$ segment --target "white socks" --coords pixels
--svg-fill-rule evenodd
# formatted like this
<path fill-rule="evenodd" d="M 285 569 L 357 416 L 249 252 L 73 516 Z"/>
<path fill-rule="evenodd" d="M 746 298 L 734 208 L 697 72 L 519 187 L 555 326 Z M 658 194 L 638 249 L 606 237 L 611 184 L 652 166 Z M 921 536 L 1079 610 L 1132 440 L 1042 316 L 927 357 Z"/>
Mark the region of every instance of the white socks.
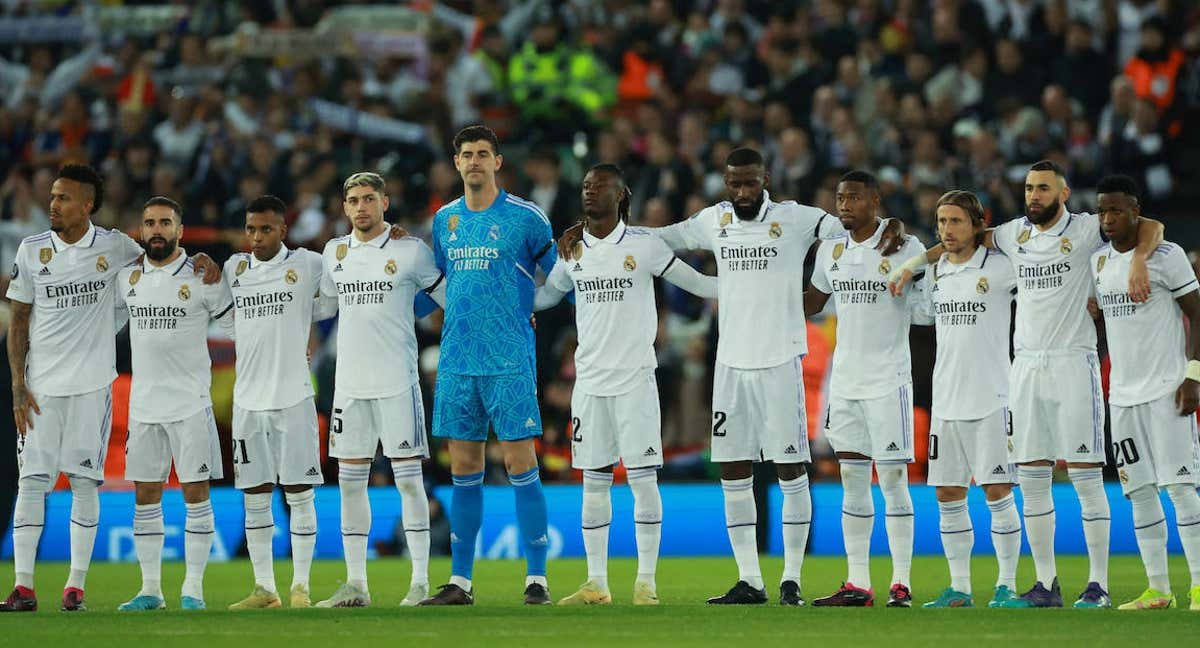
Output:
<path fill-rule="evenodd" d="M 608 540 L 612 514 L 610 492 L 612 481 L 612 473 L 599 471 L 585 470 L 583 476 L 583 495 L 581 525 L 588 569 L 588 580 L 596 584 L 600 589 L 607 591 Z"/>
<path fill-rule="evenodd" d="M 1016 590 L 1016 572 L 1019 558 L 1021 535 L 1021 523 L 1016 508 L 1014 495 L 1011 493 L 999 499 L 986 502 L 991 513 L 991 536 L 999 568 L 996 586 L 1005 585 L 1011 592 Z"/>
<path fill-rule="evenodd" d="M 1051 491 L 1052 466 L 1034 466 L 1020 465 L 1018 469 L 1018 479 L 1023 495 L 1023 508 L 1027 537 L 1035 565 L 1036 579 L 1049 589 L 1057 575 L 1054 554 L 1055 511 Z"/>
<path fill-rule="evenodd" d="M 900 583 L 911 587 L 911 572 L 914 531 L 914 522 L 912 501 L 908 486 L 907 464 L 882 464 L 876 463 L 875 468 L 885 503 L 885 522 L 893 568 L 892 584 Z"/>
<path fill-rule="evenodd" d="M 299 585 L 308 586 L 316 539 L 316 516 L 314 502 L 315 492 L 311 489 L 295 493 L 284 493 L 291 510 L 290 521 L 291 545 L 294 572 L 292 583 L 293 588 Z"/>
<path fill-rule="evenodd" d="M 1110 538 L 1110 509 L 1103 482 L 1102 468 L 1068 468 L 1068 475 L 1079 497 L 1085 539 L 1089 557 L 1089 582 L 1096 582 L 1107 591 L 1108 587 L 1108 569 Z"/>
<path fill-rule="evenodd" d="M 869 565 L 869 551 L 875 511 L 871 490 L 871 460 L 841 459 L 840 468 L 843 487 L 843 505 L 842 524 L 844 541 L 848 565 L 847 582 L 863 589 L 871 589 Z"/>
<path fill-rule="evenodd" d="M 258 494 L 244 493 L 245 513 L 245 528 L 247 549 L 251 560 L 256 584 L 273 593 L 277 592 L 273 569 L 272 542 L 274 531 L 274 524 L 272 508 L 272 492 Z"/>
<path fill-rule="evenodd" d="M 974 538 L 974 533 L 966 499 L 954 501 L 938 501 L 940 535 L 949 567 L 952 588 L 960 593 L 971 594 L 970 561 Z"/>
<path fill-rule="evenodd" d="M 638 557 L 637 581 L 647 583 L 654 588 L 661 533 L 662 503 L 657 481 L 657 467 L 627 469 L 627 479 L 634 498 L 635 537 Z"/>
<path fill-rule="evenodd" d="M 50 486 L 50 477 L 43 475 L 21 477 L 18 483 L 18 492 L 14 509 L 13 530 L 13 547 L 16 585 L 34 589 L 34 570 L 38 546 L 44 525 L 45 509 L 45 498 Z"/>
<path fill-rule="evenodd" d="M 392 468 L 396 487 L 401 496 L 402 516 L 402 523 L 412 563 L 410 585 L 428 585 L 428 569 L 430 546 L 429 504 L 424 485 L 421 461 L 417 460 L 392 461 Z"/>
<path fill-rule="evenodd" d="M 340 462 L 338 476 L 340 498 L 342 542 L 347 571 L 347 583 L 367 591 L 367 554 L 368 538 L 371 525 L 371 513 L 367 490 L 370 465 Z"/>
<path fill-rule="evenodd" d="M 801 580 L 801 571 L 811 522 L 812 512 L 808 475 L 804 474 L 794 480 L 779 480 L 783 500 L 782 509 L 782 531 L 784 550 L 784 565 L 781 582 L 794 581 L 799 585 Z"/>
<path fill-rule="evenodd" d="M 84 589 L 97 531 L 99 512 L 98 481 L 88 478 L 71 476 L 69 480 L 73 496 L 72 501 L 70 533 L 71 561 L 71 570 L 66 587 Z"/>
<path fill-rule="evenodd" d="M 1129 493 L 1128 497 L 1132 505 L 1132 513 L 1135 536 L 1148 579 L 1149 587 L 1163 593 L 1171 593 L 1167 564 L 1167 529 L 1165 517 L 1157 488 L 1153 485 L 1146 485 Z"/>
<path fill-rule="evenodd" d="M 1173 484 L 1166 487 L 1167 492 L 1175 508 L 1177 528 L 1189 568 L 1192 587 L 1200 586 L 1200 496 L 1194 486 L 1189 484 Z"/>
<path fill-rule="evenodd" d="M 164 536 L 164 527 L 161 503 L 135 506 L 133 528 L 135 548 L 142 575 L 142 586 L 139 595 L 162 598 L 161 579 L 161 565 Z"/>
<path fill-rule="evenodd" d="M 757 550 L 757 535 L 756 531 L 757 515 L 753 490 L 753 476 L 742 479 L 721 480 L 724 497 L 725 514 L 728 534 L 739 572 L 739 579 L 758 589 L 763 589 L 764 585 L 760 569 Z"/>
<path fill-rule="evenodd" d="M 203 577 L 212 547 L 214 528 L 214 518 L 210 500 L 196 503 L 186 503 L 185 542 L 185 553 L 186 573 L 181 592 L 182 596 L 188 596 L 203 600 Z"/>

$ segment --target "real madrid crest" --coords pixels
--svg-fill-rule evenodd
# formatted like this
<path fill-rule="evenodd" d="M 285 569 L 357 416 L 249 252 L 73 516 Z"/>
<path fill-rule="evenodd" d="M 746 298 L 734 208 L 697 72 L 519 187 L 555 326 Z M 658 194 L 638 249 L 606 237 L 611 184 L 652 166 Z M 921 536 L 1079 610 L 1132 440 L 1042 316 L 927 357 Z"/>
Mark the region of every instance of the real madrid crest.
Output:
<path fill-rule="evenodd" d="M 772 222 L 770 225 L 769 234 L 770 238 L 775 239 L 779 238 L 782 234 L 782 230 L 781 226 L 779 222 Z"/>
<path fill-rule="evenodd" d="M 335 255 L 337 260 L 339 261 L 343 260 L 346 256 L 348 252 L 348 245 L 343 243 L 338 245 L 336 249 Z"/>
<path fill-rule="evenodd" d="M 832 253 L 832 257 L 834 261 L 839 260 L 843 253 L 846 246 L 842 243 L 837 243 L 834 247 Z"/>
<path fill-rule="evenodd" d="M 1106 256 L 1100 256 L 1097 260 L 1097 264 L 1096 271 L 1099 272 L 1102 270 L 1106 262 Z"/>
<path fill-rule="evenodd" d="M 105 272 L 109 269 L 109 265 L 104 255 L 100 255 L 97 259 L 95 267 L 98 272 Z"/>
<path fill-rule="evenodd" d="M 891 273 L 892 267 L 889 258 L 883 258 L 879 265 L 878 270 L 881 275 L 887 275 Z"/>
<path fill-rule="evenodd" d="M 190 299 L 190 289 L 187 284 L 183 284 L 179 289 L 178 294 L 179 300 L 186 301 Z"/>
<path fill-rule="evenodd" d="M 1065 255 L 1070 254 L 1073 248 L 1072 244 L 1068 238 L 1063 237 L 1060 242 L 1060 249 L 1061 253 Z"/>
<path fill-rule="evenodd" d="M 248 261 L 244 260 L 240 260 L 235 270 L 235 275 L 239 276 L 244 273 L 248 266 Z"/>
<path fill-rule="evenodd" d="M 636 269 L 636 261 L 632 255 L 626 255 L 623 266 L 625 270 L 631 272 Z"/>
<path fill-rule="evenodd" d="M 294 269 L 288 269 L 285 274 L 284 280 L 288 284 L 295 284 L 298 280 L 298 275 Z"/>
<path fill-rule="evenodd" d="M 451 215 L 448 220 L 447 225 L 449 231 L 454 232 L 458 226 L 459 220 L 459 215 Z"/>
<path fill-rule="evenodd" d="M 128 281 L 130 286 L 136 285 L 140 279 L 142 275 L 142 269 L 134 269 L 131 274 Z"/>
<path fill-rule="evenodd" d="M 39 250 L 39 261 L 44 265 L 49 263 L 53 256 L 53 249 L 49 247 L 44 247 Z"/>
<path fill-rule="evenodd" d="M 724 228 L 731 224 L 733 216 L 731 212 L 724 212 L 720 220 L 720 227 Z"/>
<path fill-rule="evenodd" d="M 1017 242 L 1020 244 L 1023 244 L 1029 241 L 1031 235 L 1030 230 L 1026 229 L 1021 232 L 1017 238 Z"/>
<path fill-rule="evenodd" d="M 577 241 L 574 245 L 572 251 L 572 255 L 575 260 L 580 260 L 584 252 L 585 247 L 582 241 Z"/>
<path fill-rule="evenodd" d="M 386 263 L 384 267 L 384 272 L 390 275 L 394 275 L 397 271 L 397 267 L 396 263 L 394 259 L 389 259 Z"/>
<path fill-rule="evenodd" d="M 986 277 L 981 277 L 977 283 L 976 288 L 977 292 L 982 295 L 987 293 L 989 290 L 989 285 L 988 281 Z"/>

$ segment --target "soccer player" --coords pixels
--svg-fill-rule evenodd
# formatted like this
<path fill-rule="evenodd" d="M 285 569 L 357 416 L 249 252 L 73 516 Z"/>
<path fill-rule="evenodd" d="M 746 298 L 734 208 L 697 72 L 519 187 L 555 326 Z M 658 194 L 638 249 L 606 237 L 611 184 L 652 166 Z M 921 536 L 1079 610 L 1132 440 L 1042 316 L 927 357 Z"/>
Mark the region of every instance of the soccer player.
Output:
<path fill-rule="evenodd" d="M 1016 326 L 1013 343 L 1016 352 L 1010 376 L 1010 405 L 1012 417 L 1010 460 L 1018 464 L 1018 482 L 1022 490 L 1026 532 L 1035 565 L 1037 583 L 1021 597 L 1004 602 L 1003 607 L 1062 607 L 1054 557 L 1055 510 L 1051 492 L 1052 467 L 1058 458 L 1067 462 L 1068 474 L 1079 497 L 1090 568 L 1087 586 L 1074 605 L 1079 608 L 1111 607 L 1107 589 L 1110 513 L 1101 474 L 1105 456 L 1103 432 L 1105 414 L 1101 394 L 1095 327 L 1085 307 L 1092 290 L 1088 262 L 1103 243 L 1098 216 L 1089 213 L 1071 214 L 1064 206 L 1071 193 L 1062 169 L 1051 161 L 1040 161 L 1031 166 L 1025 182 L 1026 217 L 1008 222 L 985 233 L 983 245 L 999 250 L 1012 262 L 1018 281 Z M 1143 303 L 1149 294 L 1146 261 L 1162 241 L 1162 223 L 1143 218 L 1138 224 L 1136 248 L 1130 261 L 1130 298 Z M 889 279 L 894 292 L 902 291 L 913 270 L 939 259 L 943 251 L 940 245 L 903 263 Z"/>
<path fill-rule="evenodd" d="M 936 211 L 938 234 L 945 252 L 925 277 L 927 315 L 933 317 L 937 336 L 937 351 L 933 377 L 932 422 L 929 439 L 929 484 L 935 486 L 940 515 L 941 542 L 949 564 L 951 583 L 938 598 L 923 607 L 973 607 L 969 562 L 975 536 L 967 506 L 967 491 L 972 479 L 983 488 L 992 517 L 991 536 L 1000 568 L 991 608 L 1015 596 L 1015 581 L 1020 545 L 1020 522 L 1012 492 L 1015 469 L 1009 462 L 1007 446 L 1008 420 L 1009 335 L 1016 280 L 1011 264 L 995 251 L 981 245 L 986 227 L 984 208 L 976 196 L 968 191 L 950 191 L 937 200 Z"/>
<path fill-rule="evenodd" d="M 816 606 L 874 606 L 869 569 L 869 544 L 875 514 L 871 490 L 871 471 L 873 462 L 885 501 L 885 521 L 893 567 L 888 607 L 911 607 L 910 581 L 914 525 L 912 504 L 907 482 L 907 464 L 913 461 L 911 361 L 908 337 L 916 297 L 895 298 L 888 294 L 887 278 L 893 260 L 875 248 L 884 227 L 878 215 L 880 208 L 879 185 L 871 173 L 852 171 L 842 176 L 835 193 L 844 235 L 823 241 L 817 252 L 811 288 L 805 295 L 804 311 L 810 316 L 821 311 L 831 296 L 836 295 L 837 341 L 832 361 L 826 434 L 839 460 L 844 494 L 842 524 L 849 569 L 846 581 L 834 594 L 813 601 Z M 913 236 L 906 236 L 899 259 L 924 252 L 924 246 Z"/>
<path fill-rule="evenodd" d="M 704 209 L 680 224 L 646 230 L 661 237 L 673 250 L 707 249 L 718 258 L 719 336 L 713 395 L 712 460 L 720 465 L 728 534 L 740 577 L 728 593 L 708 599 L 709 604 L 761 604 L 768 601 L 757 555 L 757 510 L 752 489 L 752 463 L 773 460 L 783 496 L 784 567 L 780 583 L 780 604 L 794 606 L 804 605 L 799 579 L 812 515 L 805 463 L 810 462 L 800 360 L 808 350 L 803 310 L 803 263 L 816 240 L 842 232 L 837 219 L 822 210 L 788 201 L 774 202 L 767 191 L 769 180 L 761 153 L 744 147 L 727 155 L 724 177 L 728 199 Z M 902 239 L 902 225 L 892 219 L 879 239 L 880 246 L 889 248 Z M 566 232 L 559 242 L 559 256 L 568 256 L 581 235 L 579 224 Z"/>
<path fill-rule="evenodd" d="M 372 519 L 367 487 L 371 463 L 379 446 L 389 458 L 402 503 L 402 521 L 412 561 L 410 589 L 400 605 L 413 606 L 428 596 L 429 514 L 420 461 L 429 456 L 417 366 L 417 344 L 413 328 L 413 297 L 420 291 L 431 292 L 442 286 L 442 272 L 436 267 L 431 250 L 419 239 L 408 237 L 393 241 L 383 217 L 389 203 L 380 175 L 363 171 L 350 176 L 343 184 L 344 211 L 352 226 L 352 234 L 328 241 L 323 254 L 322 298 L 335 302 L 339 311 L 335 397 L 329 437 L 329 455 L 338 459 L 343 543 L 348 580 L 329 599 L 319 602 L 316 607 L 363 607 L 370 604 L 366 567 L 367 541 Z"/>
<path fill-rule="evenodd" d="M 280 484 L 291 510 L 290 523 L 293 575 L 290 597 L 291 607 L 310 607 L 309 580 L 316 533 L 313 485 L 323 484 L 313 387 L 307 360 L 307 347 L 313 321 L 333 314 L 315 312 L 322 274 L 321 255 L 305 249 L 288 249 L 282 242 L 287 230 L 284 218 L 286 206 L 279 198 L 268 195 L 253 199 L 247 207 L 245 230 L 252 252 L 235 254 L 225 262 L 225 284 L 233 299 L 236 359 L 232 433 L 235 486 L 244 492 L 246 541 L 256 584 L 249 596 L 229 607 L 234 610 L 281 607 L 273 570 L 272 541 L 275 526 L 271 504 L 274 484 Z"/>
<path fill-rule="evenodd" d="M 503 163 L 495 133 L 485 126 L 469 126 L 454 136 L 454 162 L 465 184 L 465 195 L 438 210 L 433 223 L 433 252 L 438 267 L 445 275 L 447 293 L 434 407 L 434 436 L 447 437 L 454 485 L 450 515 L 452 558 L 451 581 L 421 605 L 472 605 L 473 599 L 472 577 L 477 536 L 482 522 L 484 453 L 490 424 L 500 442 L 509 479 L 514 488 L 517 521 L 527 562 L 525 604 L 550 604 L 545 568 L 548 547 L 546 507 L 533 440 L 542 433 L 537 397 L 534 333 L 530 324 L 536 267 L 549 274 L 555 260 L 550 223 L 538 207 L 497 187 L 495 176 Z"/>
<path fill-rule="evenodd" d="M 111 384 L 115 377 L 115 329 L 113 283 L 119 270 L 142 254 L 142 247 L 122 233 L 93 226 L 89 218 L 103 203 L 103 180 L 90 166 L 70 164 L 63 166 L 51 188 L 49 211 L 51 231 L 24 239 L 18 249 L 7 294 L 13 308 L 8 341 L 20 476 L 14 515 L 13 542 L 16 586 L 0 607 L 0 612 L 37 610 L 33 570 L 45 516 L 45 497 L 60 472 L 67 474 L 73 495 L 70 528 L 71 568 L 62 599 L 62 611 L 85 611 L 84 588 L 99 519 L 98 485 L 102 482 L 111 426 Z M 193 263 L 209 284 L 219 280 L 219 270 L 206 255 L 198 255 Z"/>
<path fill-rule="evenodd" d="M 612 514 L 610 496 L 613 465 L 623 461 L 633 496 L 638 565 L 633 594 L 634 605 L 657 605 L 655 577 L 663 509 L 657 485 L 657 470 L 663 463 L 654 343 L 659 328 L 654 293 L 654 277 L 659 277 L 703 298 L 716 298 L 717 278 L 704 276 L 676 257 L 663 241 L 642 228 L 628 227 L 630 193 L 620 168 L 607 163 L 592 167 L 582 181 L 582 205 L 587 227 L 571 261 L 559 260 L 535 296 L 535 311 L 553 306 L 569 293 L 574 293 L 579 344 L 575 353 L 577 373 L 572 399 L 572 467 L 583 471 L 582 531 L 588 565 L 588 580 L 576 593 L 559 601 L 560 605 L 611 603 L 607 565 L 609 528 Z"/>
<path fill-rule="evenodd" d="M 1112 366 L 1109 397 L 1112 417 L 1112 452 L 1124 492 L 1132 504 L 1134 531 L 1150 585 L 1141 596 L 1118 607 L 1123 610 L 1170 608 L 1176 604 L 1167 575 L 1167 525 L 1157 489 L 1165 488 L 1175 507 L 1176 523 L 1191 573 L 1190 610 L 1200 610 L 1200 497 L 1197 493 L 1200 458 L 1195 413 L 1200 397 L 1200 288 L 1184 250 L 1174 243 L 1163 242 L 1147 261 L 1152 290 L 1146 303 L 1134 303 L 1127 294 L 1128 278 L 1140 220 L 1139 190 L 1135 181 L 1127 176 L 1108 176 L 1098 184 L 1098 210 L 1101 227 L 1110 243 L 1092 255 L 1089 266 L 1095 281 L 1098 304 L 1102 310 Z M 1186 343 L 1182 315 L 1190 321 L 1190 344 Z"/>
<path fill-rule="evenodd" d="M 232 303 L 220 284 L 198 285 L 191 270 L 193 263 L 178 244 L 183 232 L 180 205 L 167 197 L 151 197 L 142 210 L 141 239 L 145 252 L 143 260 L 124 266 L 116 276 L 117 304 L 128 314 L 133 373 L 130 400 L 129 431 L 126 443 L 126 479 L 135 482 L 134 542 L 143 578 L 139 594 L 118 608 L 123 611 L 166 609 L 161 586 L 161 562 L 163 542 L 162 490 L 174 463 L 186 506 L 185 541 L 186 574 L 179 606 L 186 610 L 204 609 L 203 576 L 212 545 L 214 526 L 208 480 L 223 478 L 219 439 L 212 411 L 210 361 L 206 335 L 211 320 L 232 324 Z"/>

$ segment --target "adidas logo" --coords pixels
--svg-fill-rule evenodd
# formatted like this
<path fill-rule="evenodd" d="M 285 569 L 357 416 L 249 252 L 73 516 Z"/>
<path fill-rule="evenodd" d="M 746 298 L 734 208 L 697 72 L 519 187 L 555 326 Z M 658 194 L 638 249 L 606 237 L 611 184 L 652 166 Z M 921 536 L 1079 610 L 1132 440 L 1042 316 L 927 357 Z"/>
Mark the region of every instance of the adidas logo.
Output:
<path fill-rule="evenodd" d="M 527 418 L 527 420 L 525 423 L 525 428 L 529 428 L 536 427 L 537 424 L 536 424 L 532 418 Z"/>
<path fill-rule="evenodd" d="M 790 445 L 785 449 L 784 454 L 797 454 L 797 451 L 794 445 Z"/>
<path fill-rule="evenodd" d="M 335 272 L 343 271 L 342 263 L 338 263 L 333 270 Z"/>
<path fill-rule="evenodd" d="M 136 297 L 136 290 L 131 288 L 127 294 L 127 297 Z"/>
<path fill-rule="evenodd" d="M 995 475 L 1002 475 L 1006 474 L 1005 467 L 1001 465 L 997 465 L 990 474 Z"/>
<path fill-rule="evenodd" d="M 1019 246 L 1021 247 L 1018 247 L 1018 252 L 1021 254 L 1025 254 L 1027 253 L 1025 248 L 1023 246 Z"/>
<path fill-rule="evenodd" d="M 720 238 L 726 238 L 728 233 L 723 228 L 718 236 Z"/>
<path fill-rule="evenodd" d="M 200 468 L 198 470 L 199 473 L 207 473 L 209 472 L 209 468 L 206 464 L 202 464 Z"/>
<path fill-rule="evenodd" d="M 94 468 L 93 464 L 90 459 L 86 459 L 79 464 L 82 467 L 90 469 Z"/>
<path fill-rule="evenodd" d="M 574 266 L 573 271 L 577 272 L 582 271 L 582 266 L 578 263 L 577 262 Z"/>
<path fill-rule="evenodd" d="M 547 536 L 543 534 L 537 538 L 531 541 L 531 545 L 536 546 L 544 546 L 548 545 L 548 540 Z"/>
<path fill-rule="evenodd" d="M 47 267 L 43 266 L 43 267 L 39 273 L 39 275 L 43 276 L 50 275 L 51 271 Z"/>
<path fill-rule="evenodd" d="M 239 279 L 235 279 L 232 285 L 232 287 L 240 287 L 240 281 Z"/>
<path fill-rule="evenodd" d="M 452 543 L 456 543 L 460 542 L 458 537 L 455 533 L 451 532 L 450 537 L 450 542 Z"/>
<path fill-rule="evenodd" d="M 831 266 L 830 271 L 838 271 L 839 269 L 839 267 L 837 263 L 836 262 Z"/>
<path fill-rule="evenodd" d="M 652 447 L 648 447 L 644 453 L 643 452 L 643 456 L 654 456 L 658 454 L 656 450 Z"/>
<path fill-rule="evenodd" d="M 1191 473 L 1186 466 L 1180 468 L 1180 469 L 1176 474 L 1176 476 L 1186 476 L 1191 474 Z"/>
<path fill-rule="evenodd" d="M 411 447 L 408 441 L 403 441 L 399 444 L 398 448 L 403 450 L 404 449 L 410 449 Z"/>
<path fill-rule="evenodd" d="M 306 472 L 305 475 L 310 477 L 319 475 L 319 473 L 315 467 L 311 466 L 310 467 Z"/>
<path fill-rule="evenodd" d="M 898 451 L 901 449 L 893 442 L 892 441 L 885 449 L 885 451 Z"/>
<path fill-rule="evenodd" d="M 452 241 L 456 241 L 458 237 L 457 238 L 457 234 L 452 232 L 447 240 Z"/>
<path fill-rule="evenodd" d="M 1088 447 L 1084 444 L 1082 444 L 1077 448 L 1076 452 L 1079 453 L 1088 453 L 1089 451 Z"/>

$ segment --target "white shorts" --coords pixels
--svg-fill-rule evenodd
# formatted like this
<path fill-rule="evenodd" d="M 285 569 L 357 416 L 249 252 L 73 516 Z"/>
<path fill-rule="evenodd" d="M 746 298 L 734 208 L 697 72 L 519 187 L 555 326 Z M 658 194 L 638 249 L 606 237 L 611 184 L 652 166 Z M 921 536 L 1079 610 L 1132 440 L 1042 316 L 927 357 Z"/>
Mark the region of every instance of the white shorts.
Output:
<path fill-rule="evenodd" d="M 414 385 L 398 395 L 374 399 L 359 399 L 335 397 L 328 438 L 330 456 L 342 459 L 374 459 L 378 448 L 382 443 L 383 455 L 389 458 L 429 458 L 422 398 L 419 383 Z"/>
<path fill-rule="evenodd" d="M 126 457 L 125 479 L 138 482 L 164 482 L 168 480 L 173 460 L 178 479 L 182 483 L 199 482 L 223 478 L 220 442 L 211 407 L 202 410 L 183 420 L 164 423 L 145 423 L 130 419 L 125 449 Z"/>
<path fill-rule="evenodd" d="M 766 369 L 736 369 L 717 362 L 714 375 L 711 461 L 718 463 L 741 461 L 771 461 L 777 463 L 802 463 L 811 461 L 808 439 L 801 355 L 791 361 Z"/>
<path fill-rule="evenodd" d="M 1125 495 L 1145 485 L 1167 486 L 1173 484 L 1200 484 L 1200 442 L 1197 437 L 1197 425 L 1195 416 L 1181 416 L 1176 412 L 1173 392 L 1154 401 L 1130 407 L 1111 405 L 1112 423 L 1112 453 Z"/>
<path fill-rule="evenodd" d="M 1015 482 L 1015 465 L 1009 462 L 1007 446 L 1010 420 L 1007 408 L 1002 407 L 982 419 L 974 420 L 943 420 L 937 417 L 932 418 L 929 441 L 928 484 L 934 486 L 947 486 L 968 487 L 973 479 L 977 485 L 998 484 L 1010 484 Z"/>
<path fill-rule="evenodd" d="M 861 454 L 879 463 L 911 463 L 914 459 L 913 432 L 913 409 L 911 397 L 911 384 L 905 384 L 890 393 L 878 398 L 855 400 L 830 397 L 826 421 L 826 435 L 835 452 L 843 452 Z"/>
<path fill-rule="evenodd" d="M 1010 461 L 1019 464 L 1045 460 L 1101 464 L 1106 462 L 1104 442 L 1105 411 L 1102 397 L 1098 357 L 1093 353 L 1071 352 L 1050 354 L 1021 353 L 1015 357 L 1010 374 L 1010 406 L 1012 422 Z"/>
<path fill-rule="evenodd" d="M 33 394 L 42 414 L 29 411 L 31 427 L 24 437 L 17 435 L 18 466 L 20 477 L 43 475 L 55 480 L 60 472 L 103 482 L 105 463 L 112 424 L 112 395 L 110 386 L 92 392 L 69 396 L 49 396 Z"/>
<path fill-rule="evenodd" d="M 243 489 L 267 484 L 296 485 L 321 485 L 323 480 L 320 464 L 319 435 L 314 399 L 310 397 L 290 407 L 280 410 L 246 410 L 234 403 L 232 420 L 233 462 L 236 488 Z"/>
<path fill-rule="evenodd" d="M 613 396 L 595 396 L 575 389 L 572 396 L 572 466 L 580 470 L 595 470 L 615 465 L 620 460 L 626 468 L 659 467 L 663 464 L 659 396 L 655 376 L 651 370 L 644 385 L 624 394 Z"/>

